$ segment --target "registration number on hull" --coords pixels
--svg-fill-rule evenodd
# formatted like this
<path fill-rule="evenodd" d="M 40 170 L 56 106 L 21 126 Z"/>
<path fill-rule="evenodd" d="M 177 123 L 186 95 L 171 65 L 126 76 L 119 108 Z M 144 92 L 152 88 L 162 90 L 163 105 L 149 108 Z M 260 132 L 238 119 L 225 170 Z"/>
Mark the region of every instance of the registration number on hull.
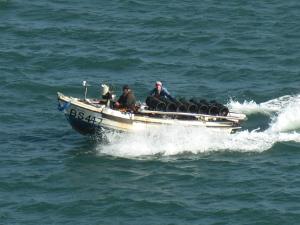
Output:
<path fill-rule="evenodd" d="M 71 109 L 69 114 L 71 118 L 72 117 L 75 118 L 79 120 L 85 121 L 92 124 L 100 124 L 102 122 L 102 118 L 100 117 L 96 117 L 87 113 L 83 112 L 84 111 L 79 111 L 75 109 Z"/>

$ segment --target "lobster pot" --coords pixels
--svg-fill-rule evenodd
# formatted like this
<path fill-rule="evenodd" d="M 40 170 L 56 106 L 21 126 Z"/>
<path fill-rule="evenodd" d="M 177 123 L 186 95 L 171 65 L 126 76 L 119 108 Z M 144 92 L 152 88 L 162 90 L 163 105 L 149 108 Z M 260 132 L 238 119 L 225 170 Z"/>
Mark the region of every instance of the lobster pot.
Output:
<path fill-rule="evenodd" d="M 229 112 L 229 111 L 228 107 L 227 107 L 223 105 L 222 106 L 219 111 L 219 115 L 222 116 L 227 116 Z"/>
<path fill-rule="evenodd" d="M 178 107 L 177 107 L 176 103 L 167 99 L 163 97 L 160 97 L 159 100 L 165 103 L 166 107 L 166 111 L 169 112 L 176 112 Z"/>
<path fill-rule="evenodd" d="M 157 98 L 152 96 L 148 96 L 146 100 L 146 103 L 150 110 L 162 111 L 166 111 L 167 105 L 162 101 Z"/>
<path fill-rule="evenodd" d="M 191 102 L 186 100 L 187 99 L 182 98 L 178 100 L 180 101 L 179 102 L 183 105 L 185 106 L 186 110 L 186 112 L 193 113 L 197 113 L 198 111 L 198 106 L 195 104 Z"/>
<path fill-rule="evenodd" d="M 198 107 L 198 113 L 201 114 L 209 114 L 209 106 L 205 104 L 199 104 Z"/>
<path fill-rule="evenodd" d="M 225 106 L 215 101 L 211 101 L 209 102 L 205 100 L 201 99 L 195 98 L 190 99 L 189 101 L 183 98 L 172 101 L 167 99 L 163 97 L 157 98 L 153 96 L 148 96 L 146 100 L 146 103 L 150 110 L 160 111 L 175 112 L 183 112 L 196 113 L 209 115 L 220 116 L 227 116 L 229 112 L 229 109 Z"/>
<path fill-rule="evenodd" d="M 187 107 L 185 105 L 181 104 L 177 104 L 177 108 L 176 111 L 179 112 L 187 112 Z"/>
<path fill-rule="evenodd" d="M 200 114 L 217 115 L 223 116 L 227 116 L 229 112 L 229 109 L 225 106 L 215 101 L 214 100 L 209 102 L 205 100 L 196 98 L 192 98 L 190 101 L 198 106 L 198 113 Z"/>
<path fill-rule="evenodd" d="M 197 105 L 190 103 L 188 104 L 187 105 L 187 111 L 190 113 L 197 113 L 198 112 L 198 108 L 199 108 Z"/>
<path fill-rule="evenodd" d="M 178 110 L 178 108 L 176 104 L 172 102 L 170 102 L 167 104 L 166 111 L 173 112 L 179 111 Z"/>
<path fill-rule="evenodd" d="M 209 103 L 205 100 L 196 98 L 192 98 L 191 100 L 190 98 L 190 102 L 191 102 L 196 105 L 198 106 L 198 111 L 196 111 L 200 114 L 209 114 Z"/>
<path fill-rule="evenodd" d="M 187 107 L 178 100 L 174 100 L 174 102 L 176 105 L 176 112 L 187 112 Z"/>
<path fill-rule="evenodd" d="M 213 104 L 209 105 L 209 107 L 208 114 L 211 115 L 219 115 L 219 107 L 217 105 Z"/>
<path fill-rule="evenodd" d="M 209 110 L 209 114 L 212 115 L 227 116 L 229 112 L 229 109 L 225 106 L 224 105 L 219 103 L 215 101 L 211 101 L 209 107 L 210 105 Z"/>
<path fill-rule="evenodd" d="M 216 101 L 211 101 L 209 105 L 210 106 L 209 110 L 209 114 L 213 115 L 226 116 L 228 115 L 229 111 L 229 109 L 225 106 L 223 104 L 219 103 Z"/>
<path fill-rule="evenodd" d="M 229 112 L 229 109 L 225 106 L 223 104 L 217 103 L 213 105 L 218 108 L 218 115 L 223 116 L 227 116 Z"/>

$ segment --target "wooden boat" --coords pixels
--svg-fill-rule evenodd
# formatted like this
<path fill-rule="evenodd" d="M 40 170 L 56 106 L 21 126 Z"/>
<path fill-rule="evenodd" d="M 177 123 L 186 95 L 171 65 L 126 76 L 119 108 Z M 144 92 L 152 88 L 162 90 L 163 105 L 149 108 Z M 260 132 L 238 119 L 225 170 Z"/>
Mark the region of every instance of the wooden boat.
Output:
<path fill-rule="evenodd" d="M 85 98 L 83 99 L 71 97 L 58 92 L 59 110 L 64 112 L 67 119 L 73 128 L 80 133 L 86 135 L 93 135 L 102 134 L 108 130 L 112 131 L 129 132 L 138 132 L 142 130 L 156 128 L 162 126 L 170 126 L 170 128 L 174 126 L 183 127 L 197 127 L 206 128 L 218 132 L 233 133 L 241 128 L 240 123 L 246 119 L 246 115 L 242 114 L 230 112 L 225 116 L 210 115 L 194 113 L 178 112 L 165 112 L 152 110 L 148 110 L 146 105 L 141 105 L 136 111 L 132 112 L 111 108 L 108 103 L 102 100 L 88 99 L 85 91 Z"/>

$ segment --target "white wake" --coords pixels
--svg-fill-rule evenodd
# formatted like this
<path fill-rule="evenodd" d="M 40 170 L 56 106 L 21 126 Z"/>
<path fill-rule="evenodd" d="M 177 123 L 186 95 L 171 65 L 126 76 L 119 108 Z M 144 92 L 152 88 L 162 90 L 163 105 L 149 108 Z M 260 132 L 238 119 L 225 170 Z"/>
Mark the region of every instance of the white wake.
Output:
<path fill-rule="evenodd" d="M 134 157 L 154 155 L 164 155 L 168 156 L 186 153 L 194 153 L 194 154 L 218 151 L 260 152 L 268 150 L 277 142 L 295 142 L 300 143 L 300 133 L 296 132 L 300 130 L 300 95 L 295 96 L 285 96 L 262 103 L 258 104 L 252 101 L 241 103 L 231 101 L 227 104 L 231 110 L 237 112 L 242 112 L 248 114 L 261 113 L 270 115 L 272 119 L 268 129 L 264 131 L 255 130 L 251 131 L 246 130 L 229 135 L 222 133 L 217 133 L 208 129 L 198 128 L 172 127 L 162 127 L 158 129 L 147 130 L 143 132 L 132 134 L 124 133 L 120 134 L 114 133 L 108 136 L 110 140 L 109 144 L 98 146 L 98 150 L 102 153 L 122 157 Z"/>
<path fill-rule="evenodd" d="M 284 109 L 289 105 L 293 103 L 293 101 L 299 101 L 300 99 L 300 95 L 292 96 L 294 95 L 286 95 L 281 97 L 267 101 L 268 102 L 257 103 L 253 100 L 249 101 L 245 101 L 241 103 L 237 101 L 231 100 L 228 102 L 227 107 L 231 109 L 233 111 L 248 114 L 246 115 L 256 114 L 258 113 L 270 115 L 272 113 L 280 112 Z"/>

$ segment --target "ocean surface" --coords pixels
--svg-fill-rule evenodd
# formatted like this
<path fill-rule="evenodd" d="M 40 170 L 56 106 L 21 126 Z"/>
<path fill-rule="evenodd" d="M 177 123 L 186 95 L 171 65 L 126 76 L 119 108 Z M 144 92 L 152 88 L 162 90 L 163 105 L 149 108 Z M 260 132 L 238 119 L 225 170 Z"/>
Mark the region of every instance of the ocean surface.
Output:
<path fill-rule="evenodd" d="M 65 225 L 166 224 L 207 224 L 223 225 L 258 224 L 263 225 L 300 224 L 300 0 L 255 0 L 251 1 L 241 0 L 224 1 L 210 0 L 195 1 L 125 0 L 31 0 L 0 0 L 0 225 L 61 224 Z M 172 95 L 186 97 L 194 96 L 222 102 L 233 111 L 245 113 L 248 117 L 241 131 L 228 136 L 223 136 L 197 129 L 171 129 L 163 128 L 159 131 L 150 130 L 135 135 L 123 134 L 112 134 L 109 143 L 101 143 L 76 133 L 57 109 L 57 91 L 76 97 L 84 97 L 83 79 L 90 84 L 88 98 L 99 98 L 101 83 L 114 85 L 116 95 L 120 95 L 122 85 L 129 84 L 137 97 L 142 103 L 157 79 L 162 81 Z"/>

